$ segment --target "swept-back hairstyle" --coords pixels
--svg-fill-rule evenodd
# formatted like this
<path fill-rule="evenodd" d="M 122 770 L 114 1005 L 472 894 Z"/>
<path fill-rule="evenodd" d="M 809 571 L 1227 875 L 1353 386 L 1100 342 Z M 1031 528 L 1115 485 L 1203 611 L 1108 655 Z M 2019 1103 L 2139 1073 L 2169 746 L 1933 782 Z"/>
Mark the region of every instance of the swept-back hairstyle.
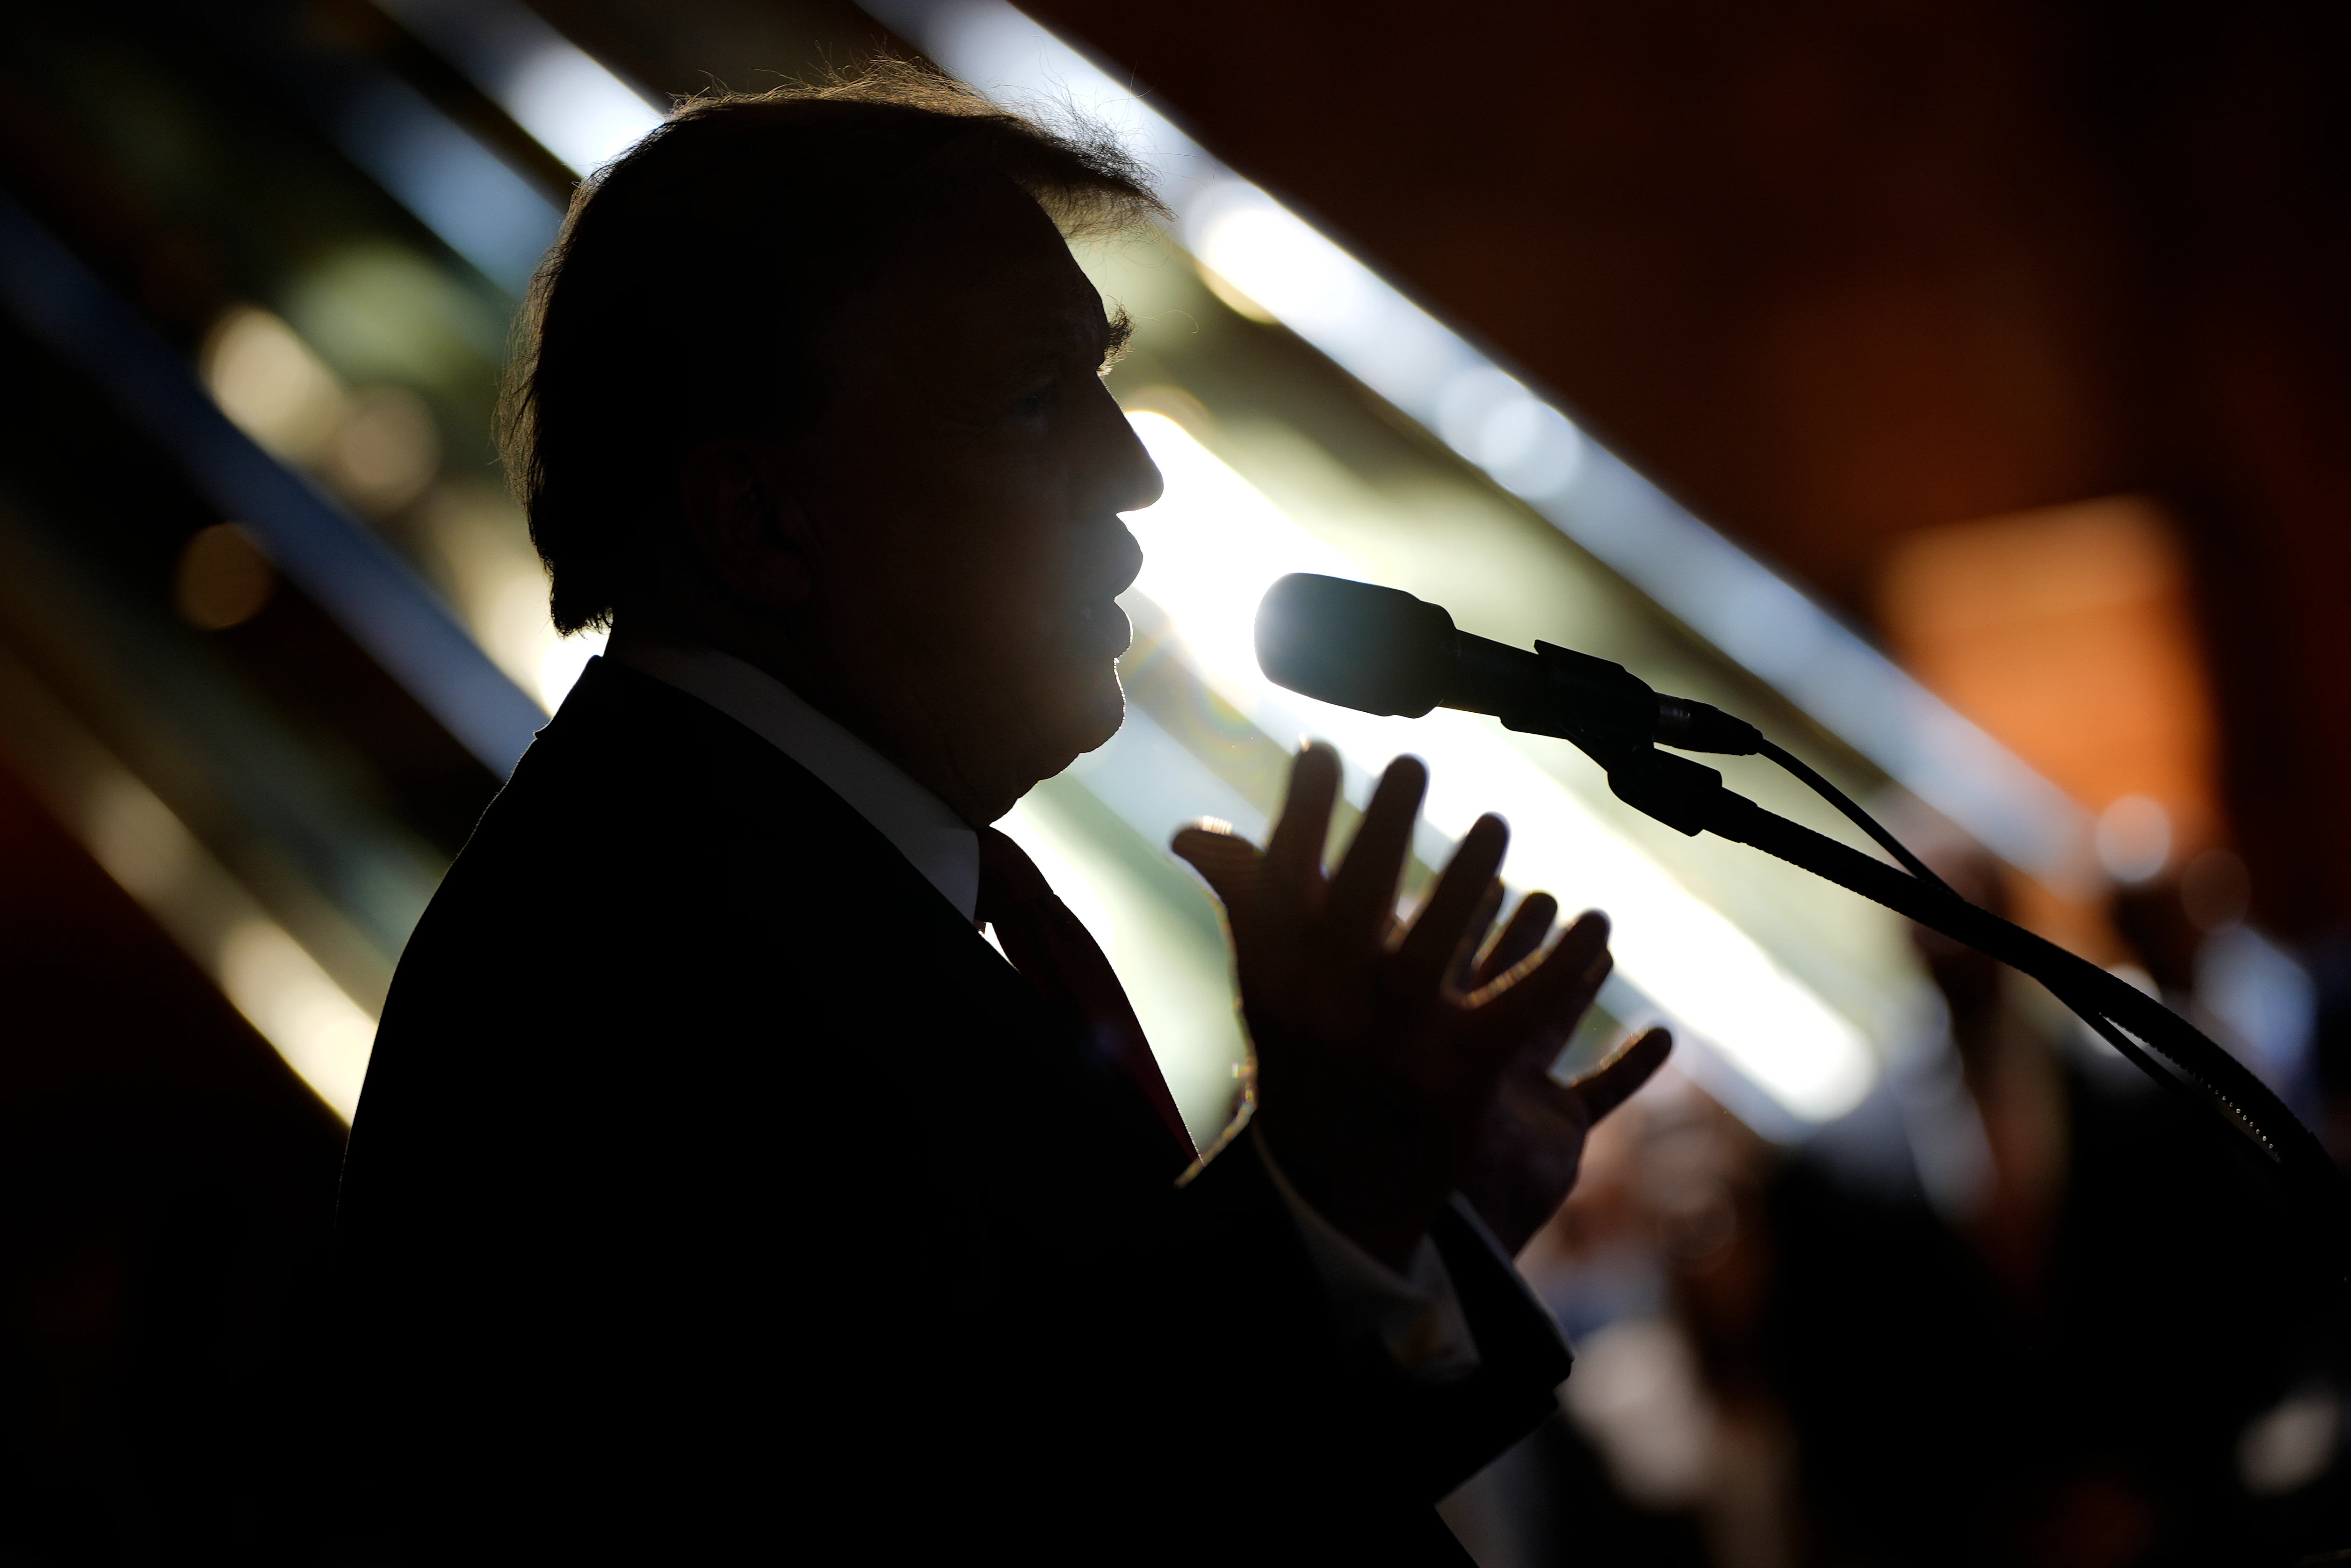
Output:
<path fill-rule="evenodd" d="M 1009 183 L 1027 192 L 1069 235 L 1114 231 L 1163 210 L 1139 165 L 1109 133 L 1082 125 L 1048 129 L 921 65 L 886 58 L 827 85 L 699 96 L 577 191 L 559 237 L 535 276 L 523 309 L 500 422 L 501 454 L 551 580 L 551 616 L 559 632 L 610 622 L 630 590 L 650 579 L 648 540 L 674 516 L 680 464 L 694 445 L 712 437 L 779 435 L 817 413 L 825 393 L 812 348 L 857 287 L 923 239 L 926 219 L 977 188 Z"/>

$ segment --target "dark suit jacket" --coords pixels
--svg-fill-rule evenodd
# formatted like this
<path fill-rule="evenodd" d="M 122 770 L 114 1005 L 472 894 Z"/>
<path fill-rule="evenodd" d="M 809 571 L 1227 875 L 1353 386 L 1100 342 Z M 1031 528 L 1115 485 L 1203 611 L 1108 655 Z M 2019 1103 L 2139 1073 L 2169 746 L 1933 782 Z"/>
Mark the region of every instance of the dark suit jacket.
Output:
<path fill-rule="evenodd" d="M 1131 1079 L 1100 1060 L 874 828 L 768 742 L 689 695 L 600 660 L 540 736 L 453 868 L 406 950 L 387 1006 L 349 1149 L 337 1239 L 348 1312 L 340 1469 L 354 1478 L 351 1531 L 396 1542 L 401 1561 L 665 1561 L 780 1553 L 806 1539 L 855 1560 L 938 1559 L 992 1546 L 1034 1559 L 1462 1560 L 1430 1503 L 1547 1415 L 1568 1359 L 1549 1320 L 1458 1218 L 1439 1233 L 1486 1364 L 1466 1384 L 1430 1390 L 1343 1333 L 1248 1139 L 1178 1188 L 1180 1159 Z"/>

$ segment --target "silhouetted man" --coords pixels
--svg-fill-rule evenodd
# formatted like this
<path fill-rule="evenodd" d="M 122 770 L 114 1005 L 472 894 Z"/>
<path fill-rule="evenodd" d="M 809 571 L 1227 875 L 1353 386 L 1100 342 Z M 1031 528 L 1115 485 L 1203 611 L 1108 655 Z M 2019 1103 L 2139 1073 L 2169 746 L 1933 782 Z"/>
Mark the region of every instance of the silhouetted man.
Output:
<path fill-rule="evenodd" d="M 1153 502 L 1159 477 L 1100 380 L 1121 339 L 1062 236 L 1133 222 L 1156 204 L 1116 149 L 1050 134 L 925 76 L 893 69 L 840 89 L 696 102 L 584 189 L 532 296 L 510 450 L 563 629 L 610 620 L 614 637 L 521 763 L 421 923 L 395 980 L 350 1145 L 339 1238 L 355 1312 L 350 1416 L 369 1535 L 405 1561 L 728 1561 L 813 1549 L 841 1558 L 1441 1560 L 1459 1554 L 1429 1505 L 1549 1413 L 1566 1353 L 1506 1258 L 1566 1193 L 1584 1128 L 1663 1057 L 1656 1036 L 1576 1091 L 1544 1075 L 1606 968 L 1605 922 L 1588 915 L 1539 958 L 1556 906 L 1538 896 L 1488 946 L 1505 830 L 1482 821 L 1408 931 L 1392 915 L 1424 778 L 1414 761 L 1390 768 L 1340 870 L 1321 865 L 1339 770 L 1327 749 L 1304 752 L 1268 849 L 1197 829 L 1177 841 L 1228 906 L 1259 1071 L 1259 1112 L 1202 1167 L 1102 955 L 992 821 L 1121 723 L 1122 592 L 1141 559 L 1118 514 Z"/>

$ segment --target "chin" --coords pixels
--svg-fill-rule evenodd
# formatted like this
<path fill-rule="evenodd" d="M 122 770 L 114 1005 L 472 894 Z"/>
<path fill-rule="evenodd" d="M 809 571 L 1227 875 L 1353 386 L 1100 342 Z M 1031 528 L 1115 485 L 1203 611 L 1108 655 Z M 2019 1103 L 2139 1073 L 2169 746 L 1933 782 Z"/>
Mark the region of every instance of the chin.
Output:
<path fill-rule="evenodd" d="M 990 764 L 965 774 L 974 784 L 986 778 L 998 792 L 991 800 L 985 786 L 978 806 L 987 815 L 974 820 L 997 821 L 1036 784 L 1061 773 L 1081 756 L 1101 747 L 1116 734 L 1124 721 L 1124 696 L 1114 668 L 1103 668 L 1100 674 L 1046 691 L 1032 690 L 1027 701 L 998 710 L 1013 717 L 1010 725 L 993 733 L 1014 743 L 1007 749 L 999 744 L 985 748 Z"/>
<path fill-rule="evenodd" d="M 1092 751 L 1109 742 L 1123 726 L 1125 714 L 1125 695 L 1113 667 L 1104 674 L 1087 708 L 1092 729 L 1071 758 Z"/>
<path fill-rule="evenodd" d="M 1124 695 L 1113 667 L 1075 691 L 1067 692 L 1049 706 L 1056 722 L 1040 728 L 1040 734 L 1050 734 L 1053 756 L 1039 760 L 1050 762 L 1038 777 L 1051 777 L 1070 766 L 1076 758 L 1106 744 L 1123 726 L 1125 711 Z"/>

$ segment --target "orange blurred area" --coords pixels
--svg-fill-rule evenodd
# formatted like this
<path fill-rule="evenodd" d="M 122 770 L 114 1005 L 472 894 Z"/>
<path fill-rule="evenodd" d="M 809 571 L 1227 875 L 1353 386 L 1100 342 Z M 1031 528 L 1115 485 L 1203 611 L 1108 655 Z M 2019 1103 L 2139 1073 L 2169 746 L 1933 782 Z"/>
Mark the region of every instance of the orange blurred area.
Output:
<path fill-rule="evenodd" d="M 2174 859 L 2184 861 L 2221 835 L 2210 684 L 2197 630 L 2187 568 L 2175 528 L 2155 502 L 2130 496 L 2004 517 L 1917 528 L 1901 535 L 1886 554 L 1874 593 L 1875 619 L 1893 653 L 1922 681 L 2095 812 L 2131 794 L 2160 804 L 2172 824 Z"/>
<path fill-rule="evenodd" d="M 2101 849 L 2115 850 L 2116 834 L 2143 841 L 2130 879 L 2179 873 L 2203 852 L 2231 838 L 2219 794 L 2220 759 L 2209 663 L 2200 645 L 2192 583 L 2177 527 L 2155 500 L 2133 495 L 1978 520 L 1921 527 L 1896 536 L 1877 570 L 1873 616 L 1891 652 L 1925 684 L 2101 818 Z M 2106 923 L 2102 901 L 2019 876 L 2010 882 L 2018 917 L 2054 939 L 2112 962 L 2134 956 Z"/>

